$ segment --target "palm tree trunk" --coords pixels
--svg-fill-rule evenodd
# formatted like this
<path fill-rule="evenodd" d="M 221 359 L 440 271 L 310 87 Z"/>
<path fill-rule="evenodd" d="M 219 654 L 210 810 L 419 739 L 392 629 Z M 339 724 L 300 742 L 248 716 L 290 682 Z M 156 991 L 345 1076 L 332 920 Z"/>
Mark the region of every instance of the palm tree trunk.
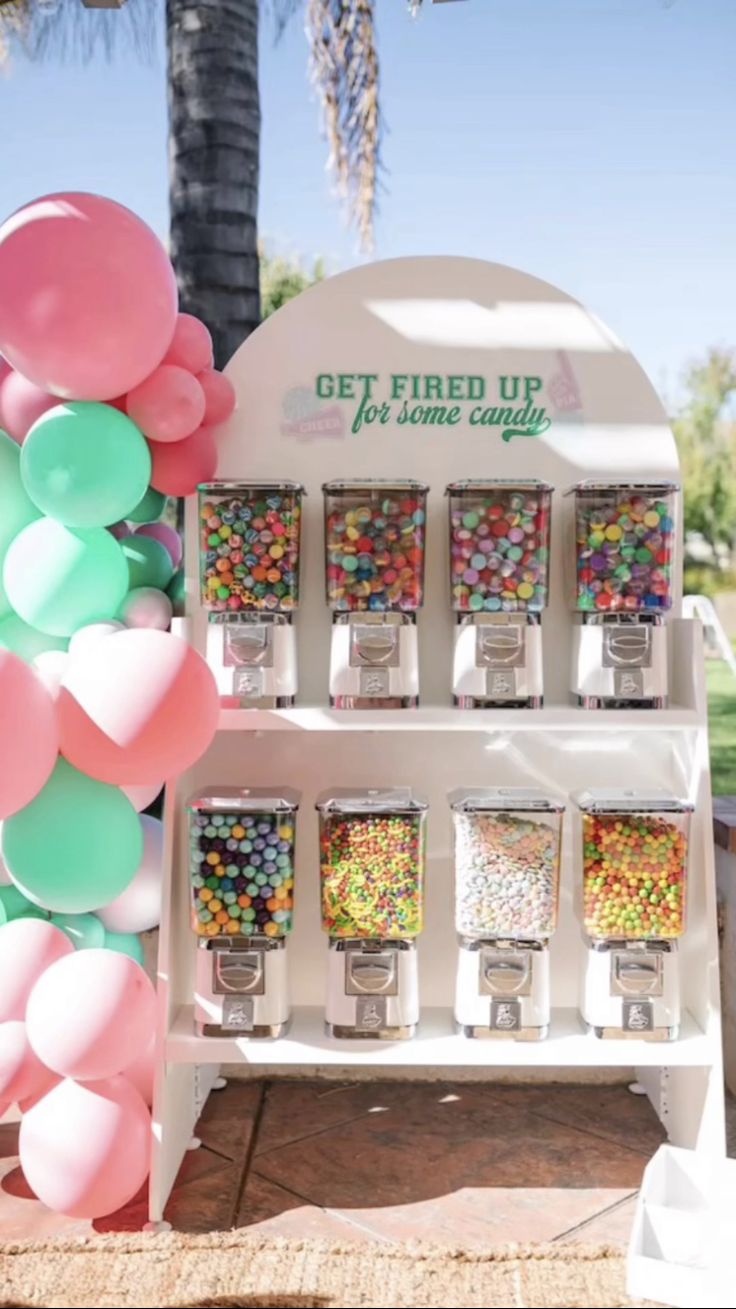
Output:
<path fill-rule="evenodd" d="M 167 21 L 170 178 L 170 254 L 176 270 L 182 309 L 204 319 L 213 334 L 216 364 L 222 368 L 260 319 L 257 219 L 259 172 L 260 114 L 258 83 L 258 0 L 166 0 Z"/>

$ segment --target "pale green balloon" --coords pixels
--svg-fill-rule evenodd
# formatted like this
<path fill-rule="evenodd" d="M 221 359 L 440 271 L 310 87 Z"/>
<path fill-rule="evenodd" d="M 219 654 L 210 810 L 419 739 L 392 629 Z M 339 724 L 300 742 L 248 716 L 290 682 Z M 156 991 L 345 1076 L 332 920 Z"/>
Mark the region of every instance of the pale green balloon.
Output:
<path fill-rule="evenodd" d="M 7 921 L 11 921 L 18 918 L 32 918 L 49 919 L 48 911 L 32 903 L 13 885 L 0 887 L 0 905 Z"/>
<path fill-rule="evenodd" d="M 3 589 L 1 567 L 8 547 L 21 530 L 41 514 L 26 493 L 20 475 L 20 448 L 4 431 L 0 430 L 0 617 L 10 613 L 12 608 Z"/>
<path fill-rule="evenodd" d="M 128 568 L 119 544 L 105 528 L 84 529 L 68 527 L 51 518 L 43 517 L 24 528 L 11 544 L 5 557 L 3 578 L 8 598 L 17 614 L 32 627 L 56 636 L 70 637 L 79 627 L 114 617 L 129 587 Z"/>
<path fill-rule="evenodd" d="M 103 948 L 105 943 L 105 928 L 98 918 L 94 914 L 88 913 L 80 914 L 52 914 L 49 921 L 65 933 L 77 949 Z"/>
<path fill-rule="evenodd" d="M 167 588 L 167 593 L 172 602 L 174 615 L 178 617 L 184 615 L 186 604 L 186 576 L 184 568 L 180 567 L 174 574 Z"/>
<path fill-rule="evenodd" d="M 133 510 L 129 511 L 126 516 L 127 520 L 136 523 L 145 524 L 157 521 L 163 513 L 166 503 L 166 497 L 153 487 L 149 487 L 140 501 Z"/>
<path fill-rule="evenodd" d="M 114 407 L 100 403 L 74 401 L 59 404 L 42 415 L 32 427 L 25 439 L 20 456 L 20 472 L 26 491 L 40 511 L 69 526 L 81 528 L 102 527 L 119 521 L 136 508 L 147 489 L 151 472 L 151 458 L 146 440 L 131 419 Z"/>
<path fill-rule="evenodd" d="M 105 948 L 127 955 L 143 966 L 144 960 L 144 952 L 141 939 L 138 935 L 130 933 L 113 933 L 105 931 Z"/>
<path fill-rule="evenodd" d="M 146 586 L 164 590 L 173 577 L 173 566 L 170 554 L 162 544 L 154 538 L 134 534 L 119 542 L 128 565 L 130 590 Z"/>
<path fill-rule="evenodd" d="M 83 914 L 105 905 L 122 893 L 133 878 L 143 857 L 143 828 L 133 805 L 119 788 L 89 778 L 60 757 L 46 784 L 31 803 L 2 823 L 2 853 L 7 870 L 23 894 L 38 905 L 60 914 Z"/>
<path fill-rule="evenodd" d="M 27 662 L 31 662 L 37 655 L 50 650 L 67 651 L 69 643 L 68 638 L 53 636 L 31 627 L 15 614 L 11 612 L 7 617 L 0 619 L 0 649 L 4 649 L 16 654 Z"/>

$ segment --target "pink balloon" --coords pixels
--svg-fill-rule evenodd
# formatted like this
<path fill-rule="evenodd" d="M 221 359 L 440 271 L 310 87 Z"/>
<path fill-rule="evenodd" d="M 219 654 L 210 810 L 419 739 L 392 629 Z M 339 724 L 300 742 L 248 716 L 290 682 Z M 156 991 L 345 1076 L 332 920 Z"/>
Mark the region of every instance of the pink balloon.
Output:
<path fill-rule="evenodd" d="M 235 390 L 228 377 L 214 369 L 210 368 L 198 374 L 198 381 L 205 395 L 206 404 L 203 423 L 215 426 L 224 422 L 231 416 L 236 406 L 236 395 Z"/>
<path fill-rule="evenodd" d="M 85 1081 L 110 1077 L 124 1070 L 148 1042 L 156 1021 L 156 999 L 152 983 L 141 966 L 127 955 L 102 948 L 77 951 L 59 960 L 48 968 L 33 987 L 26 1009 L 27 1034 L 34 1051 L 46 1066 L 59 1075 Z"/>
<path fill-rule="evenodd" d="M 173 615 L 173 604 L 167 593 L 154 587 L 141 587 L 130 590 L 119 610 L 125 626 L 129 628 L 149 628 L 165 631 L 169 629 Z"/>
<path fill-rule="evenodd" d="M 200 427 L 192 436 L 173 444 L 149 442 L 152 460 L 151 485 L 164 494 L 175 496 L 186 496 L 194 493 L 199 483 L 211 481 L 215 475 L 217 467 L 217 449 L 210 427 Z"/>
<path fill-rule="evenodd" d="M 151 1116 L 139 1091 L 122 1076 L 88 1083 L 63 1080 L 25 1113 L 20 1126 L 19 1143 L 21 1166 L 30 1188 L 49 1209 L 74 1217 L 92 1219 L 103 1217 L 128 1203 L 144 1183 L 150 1167 Z"/>
<path fill-rule="evenodd" d="M 157 797 L 164 786 L 164 780 L 158 780 L 152 783 L 140 784 L 130 784 L 120 787 L 138 813 L 147 808 Z"/>
<path fill-rule="evenodd" d="M 184 369 L 171 364 L 164 364 L 159 367 L 137 387 L 128 393 L 126 407 L 129 416 L 149 439 L 161 442 L 177 442 L 191 435 L 201 424 L 205 410 L 205 398 L 203 389 L 195 377 Z"/>
<path fill-rule="evenodd" d="M 18 444 L 22 443 L 31 427 L 47 410 L 58 405 L 58 397 L 51 395 L 31 382 L 21 374 L 12 370 L 0 382 L 0 412 L 2 416 L 4 429 Z"/>
<path fill-rule="evenodd" d="M 53 700 L 37 672 L 16 655 L 0 648 L 0 798 L 0 818 L 7 818 L 31 802 L 48 780 L 55 764 L 59 746 L 59 739 Z"/>
<path fill-rule="evenodd" d="M 50 966 L 64 957 L 74 953 L 74 946 L 66 934 L 48 922 L 38 918 L 17 918 L 0 927 L 0 1022 L 25 1019 L 28 998 L 37 981 Z"/>
<path fill-rule="evenodd" d="M 0 348 L 10 364 L 38 386 L 66 399 L 105 401 L 132 390 L 158 366 L 171 342 L 176 324 L 177 292 L 173 270 L 166 252 L 154 233 L 132 212 L 112 200 L 89 194 L 71 192 L 47 195 L 18 210 L 0 228 Z"/>
<path fill-rule="evenodd" d="M 57 1075 L 49 1073 L 50 1081 L 44 1085 L 44 1087 L 37 1092 L 18 1101 L 18 1107 L 23 1115 L 49 1092 L 52 1088 L 60 1084 L 62 1080 Z"/>
<path fill-rule="evenodd" d="M 213 346 L 210 332 L 202 321 L 194 316 L 186 313 L 179 313 L 173 338 L 163 363 L 176 365 L 196 374 L 212 366 L 213 358 Z"/>
<path fill-rule="evenodd" d="M 127 1067 L 123 1075 L 140 1093 L 146 1104 L 150 1107 L 153 1101 L 154 1080 L 156 1061 L 156 1041 L 154 1035 L 146 1046 Z"/>
<path fill-rule="evenodd" d="M 161 522 L 155 522 L 148 524 L 144 524 L 136 529 L 135 534 L 147 536 L 160 542 L 166 549 L 171 557 L 174 569 L 178 568 L 183 556 L 183 547 L 181 538 L 178 532 L 168 524 Z"/>
<path fill-rule="evenodd" d="M 202 755 L 214 737 L 219 717 L 219 697 L 214 678 L 204 659 L 179 636 L 151 629 L 128 629 L 105 638 L 104 659 L 100 659 L 96 649 L 86 650 L 71 662 L 57 705 L 63 754 L 76 767 L 97 779 L 118 785 L 150 783 L 182 773 Z"/>
<path fill-rule="evenodd" d="M 54 1074 L 38 1058 L 29 1043 L 24 1022 L 15 1020 L 0 1024 L 0 1097 L 9 1103 L 18 1102 L 44 1094 L 50 1089 L 56 1079 Z"/>

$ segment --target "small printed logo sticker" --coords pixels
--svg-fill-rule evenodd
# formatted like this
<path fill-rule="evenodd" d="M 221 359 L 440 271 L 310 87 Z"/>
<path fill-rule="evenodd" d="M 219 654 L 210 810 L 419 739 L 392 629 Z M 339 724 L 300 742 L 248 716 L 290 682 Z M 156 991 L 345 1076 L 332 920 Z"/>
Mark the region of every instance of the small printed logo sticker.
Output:
<path fill-rule="evenodd" d="M 492 1030 L 505 1031 L 518 1031 L 521 1027 L 521 1008 L 518 1000 L 505 1000 L 493 999 L 491 1003 L 491 1017 L 490 1026 Z"/>
<path fill-rule="evenodd" d="M 345 420 L 341 408 L 336 404 L 325 406 L 309 387 L 301 386 L 290 389 L 284 394 L 282 402 L 282 411 L 281 434 L 302 441 L 307 441 L 320 438 L 344 439 L 346 432 Z"/>

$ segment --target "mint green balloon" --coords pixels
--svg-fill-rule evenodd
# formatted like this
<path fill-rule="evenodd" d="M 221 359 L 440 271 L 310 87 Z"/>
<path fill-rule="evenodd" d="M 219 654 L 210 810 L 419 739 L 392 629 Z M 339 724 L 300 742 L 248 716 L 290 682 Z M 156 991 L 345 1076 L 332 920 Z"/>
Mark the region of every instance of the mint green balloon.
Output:
<path fill-rule="evenodd" d="M 81 914 L 51 914 L 50 922 L 64 932 L 77 949 L 103 948 L 105 943 L 105 928 L 98 918 L 89 912 Z"/>
<path fill-rule="evenodd" d="M 21 892 L 36 904 L 60 914 L 82 914 L 104 906 L 124 891 L 134 876 L 143 856 L 143 828 L 133 805 L 119 788 L 89 778 L 60 757 L 46 785 L 30 804 L 2 823 L 2 855 L 8 871 Z"/>
<path fill-rule="evenodd" d="M 14 885 L 0 887 L 0 905 L 6 921 L 11 921 L 20 918 L 33 918 L 48 919 L 49 915 L 47 911 L 29 901 Z"/>
<path fill-rule="evenodd" d="M 146 586 L 164 590 L 173 576 L 173 566 L 170 554 L 162 544 L 153 538 L 134 534 L 120 541 L 121 549 L 127 561 L 129 572 L 129 588 L 134 589 Z"/>
<path fill-rule="evenodd" d="M 131 419 L 115 408 L 101 403 L 74 401 L 60 404 L 45 412 L 31 428 L 21 449 L 20 466 L 22 481 L 29 496 L 42 512 L 69 526 L 83 528 L 102 527 L 124 519 L 137 505 L 147 489 L 151 472 L 151 458 L 146 440 Z"/>
<path fill-rule="evenodd" d="M 27 662 L 31 662 L 36 656 L 50 650 L 66 651 L 70 642 L 66 638 L 53 636 L 31 627 L 15 614 L 11 613 L 6 617 L 0 619 L 0 648 L 16 654 Z"/>
<path fill-rule="evenodd" d="M 174 615 L 177 616 L 183 616 L 185 612 L 186 598 L 186 575 L 183 566 L 175 572 L 167 588 L 167 593 L 172 602 Z"/>
<path fill-rule="evenodd" d="M 128 568 L 119 544 L 105 528 L 84 529 L 68 527 L 49 517 L 43 517 L 24 528 L 11 544 L 5 557 L 3 579 L 9 601 L 16 612 L 31 627 L 56 636 L 70 637 L 79 627 L 114 617 L 129 587 Z"/>
<path fill-rule="evenodd" d="M 141 965 L 144 965 L 144 952 L 141 939 L 138 935 L 130 933 L 113 933 L 105 931 L 105 948 L 127 955 Z"/>
<path fill-rule="evenodd" d="M 136 523 L 145 524 L 157 521 L 163 513 L 166 503 L 166 497 L 160 492 L 150 486 L 136 507 L 125 515 L 127 520 Z"/>
<path fill-rule="evenodd" d="M 20 448 L 4 431 L 0 430 L 0 617 L 11 613 L 11 607 L 2 584 L 2 563 L 10 544 L 22 529 L 39 516 L 39 511 L 28 496 L 22 483 L 20 471 Z"/>

